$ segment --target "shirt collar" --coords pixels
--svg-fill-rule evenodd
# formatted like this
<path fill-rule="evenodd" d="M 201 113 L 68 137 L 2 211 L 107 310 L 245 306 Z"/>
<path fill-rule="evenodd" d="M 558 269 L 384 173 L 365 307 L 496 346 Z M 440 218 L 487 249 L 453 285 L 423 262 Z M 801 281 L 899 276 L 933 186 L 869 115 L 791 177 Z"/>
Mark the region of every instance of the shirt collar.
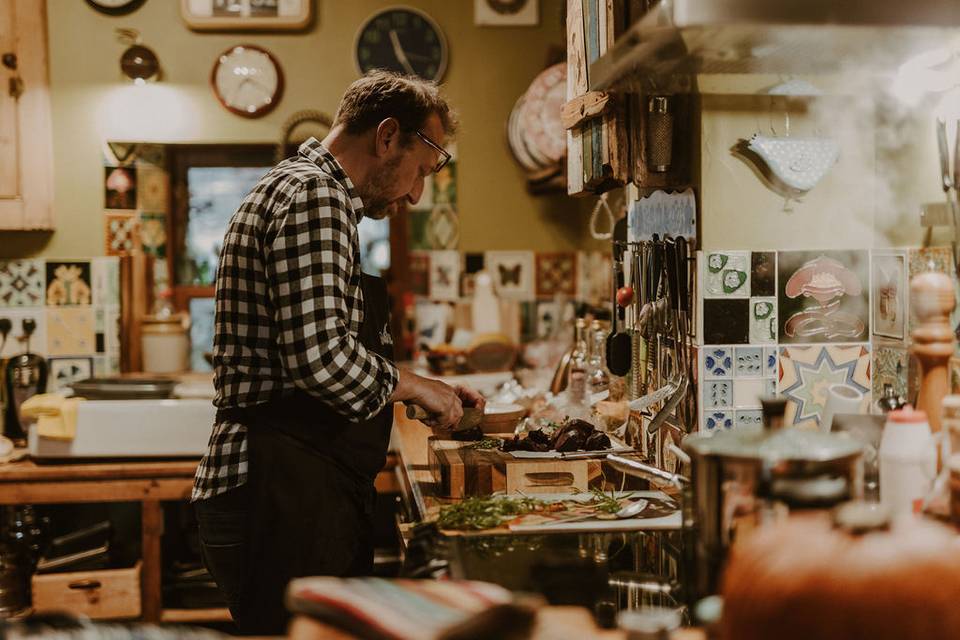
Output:
<path fill-rule="evenodd" d="M 311 161 L 332 177 L 343 186 L 347 193 L 355 216 L 355 220 L 358 224 L 363 217 L 364 207 L 362 200 L 357 193 L 353 183 L 337 159 L 314 137 L 311 137 L 299 146 L 298 152 L 300 156 Z"/>

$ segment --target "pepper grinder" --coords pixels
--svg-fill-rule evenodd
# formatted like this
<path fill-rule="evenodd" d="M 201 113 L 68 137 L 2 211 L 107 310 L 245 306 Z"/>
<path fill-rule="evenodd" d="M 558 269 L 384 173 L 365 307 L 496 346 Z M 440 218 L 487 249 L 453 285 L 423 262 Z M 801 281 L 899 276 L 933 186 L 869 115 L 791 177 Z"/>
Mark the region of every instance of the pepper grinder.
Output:
<path fill-rule="evenodd" d="M 911 333 L 913 344 L 910 351 L 918 358 L 921 369 L 921 379 L 916 408 L 928 415 L 931 432 L 938 433 L 941 427 L 941 408 L 944 397 L 950 393 L 948 363 L 954 352 L 956 340 L 950 322 L 950 316 L 956 305 L 953 283 L 947 274 L 929 271 L 914 276 L 910 282 L 910 300 L 918 321 L 916 328 Z"/>
<path fill-rule="evenodd" d="M 20 408 L 25 401 L 34 395 L 46 392 L 47 378 L 47 365 L 43 358 L 36 354 L 30 353 L 30 338 L 36 329 L 36 321 L 30 317 L 22 321 L 23 335 L 21 339 L 25 344 L 25 352 L 9 359 L 4 366 L 4 388 L 7 401 L 5 410 L 3 435 L 10 439 L 18 446 L 26 446 L 26 432 L 19 416 Z"/>

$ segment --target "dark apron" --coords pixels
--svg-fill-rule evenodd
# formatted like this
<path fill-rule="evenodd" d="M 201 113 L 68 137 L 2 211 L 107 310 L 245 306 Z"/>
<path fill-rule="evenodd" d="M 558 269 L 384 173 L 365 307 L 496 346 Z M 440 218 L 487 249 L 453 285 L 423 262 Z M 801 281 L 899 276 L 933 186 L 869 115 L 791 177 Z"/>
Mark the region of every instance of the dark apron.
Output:
<path fill-rule="evenodd" d="M 376 494 L 373 481 L 385 462 L 393 416 L 392 402 L 368 422 L 350 422 L 315 397 L 298 390 L 270 402 L 246 408 L 222 410 L 218 418 L 234 420 L 247 426 L 249 472 L 246 492 L 251 514 L 248 529 L 248 567 L 234 616 L 241 630 L 248 633 L 283 633 L 288 619 L 282 598 L 289 580 L 310 575 L 349 576 L 372 574 L 373 564 L 373 514 Z M 364 347 L 386 358 L 394 357 L 389 335 L 389 305 L 384 280 L 363 274 L 361 284 L 364 302 L 364 319 L 358 337 Z"/>

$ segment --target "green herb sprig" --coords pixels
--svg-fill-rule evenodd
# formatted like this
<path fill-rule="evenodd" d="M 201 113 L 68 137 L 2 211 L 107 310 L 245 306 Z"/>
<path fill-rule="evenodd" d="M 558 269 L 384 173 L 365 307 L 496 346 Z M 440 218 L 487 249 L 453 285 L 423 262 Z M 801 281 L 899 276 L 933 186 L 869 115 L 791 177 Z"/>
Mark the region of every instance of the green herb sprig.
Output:
<path fill-rule="evenodd" d="M 480 530 L 498 527 L 506 521 L 515 517 L 528 514 L 541 509 L 548 503 L 534 498 L 494 497 L 470 497 L 458 503 L 441 507 L 438 518 L 438 525 L 441 529 L 458 530 Z"/>

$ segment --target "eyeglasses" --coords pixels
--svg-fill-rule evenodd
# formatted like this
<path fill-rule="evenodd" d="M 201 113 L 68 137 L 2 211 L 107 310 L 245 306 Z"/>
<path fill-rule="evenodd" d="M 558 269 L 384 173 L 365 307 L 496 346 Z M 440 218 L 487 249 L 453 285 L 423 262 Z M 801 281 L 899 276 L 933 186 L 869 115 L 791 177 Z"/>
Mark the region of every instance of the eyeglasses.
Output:
<path fill-rule="evenodd" d="M 451 160 L 451 155 L 419 130 L 415 131 L 418 138 L 431 148 L 437 151 L 440 157 L 437 163 L 433 169 L 433 174 L 438 172 Z"/>

